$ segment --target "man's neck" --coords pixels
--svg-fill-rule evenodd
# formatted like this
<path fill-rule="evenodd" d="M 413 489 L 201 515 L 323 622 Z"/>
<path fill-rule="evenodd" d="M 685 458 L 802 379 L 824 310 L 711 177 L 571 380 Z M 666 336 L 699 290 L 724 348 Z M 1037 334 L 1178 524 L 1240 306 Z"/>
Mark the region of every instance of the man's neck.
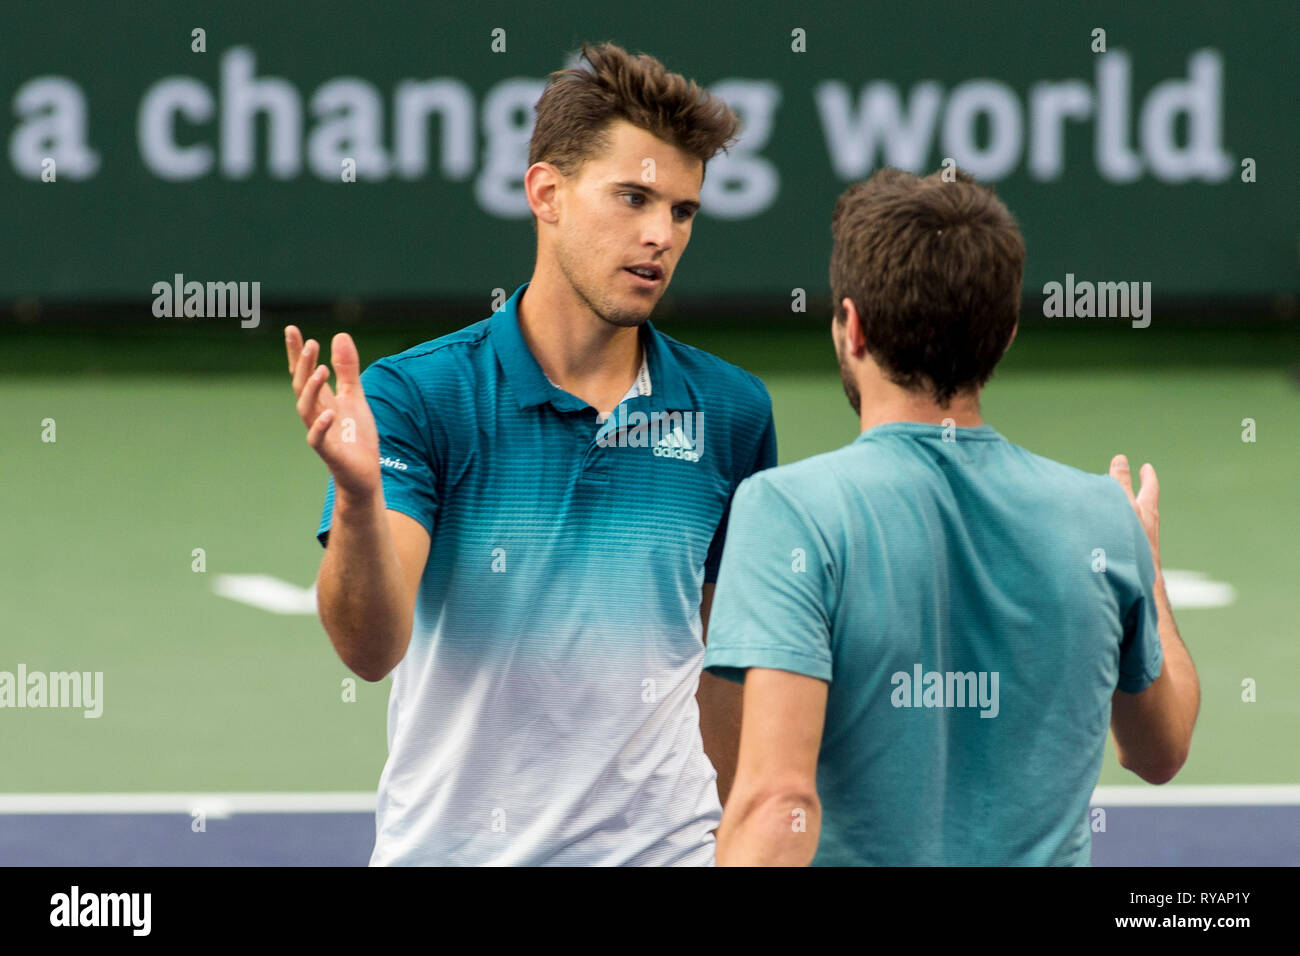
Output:
<path fill-rule="evenodd" d="M 872 398 L 864 394 L 861 402 L 860 425 L 863 432 L 879 425 L 895 422 L 908 422 L 939 425 L 953 425 L 957 427 L 975 427 L 985 424 L 980 413 L 978 395 L 954 396 L 946 409 L 928 398 L 895 389 Z"/>
<path fill-rule="evenodd" d="M 586 401 L 602 413 L 610 411 L 636 380 L 643 360 L 638 326 L 620 327 L 612 325 L 594 314 L 566 281 L 554 282 L 536 272 L 517 305 L 519 327 L 525 342 L 549 380 L 558 387 Z"/>

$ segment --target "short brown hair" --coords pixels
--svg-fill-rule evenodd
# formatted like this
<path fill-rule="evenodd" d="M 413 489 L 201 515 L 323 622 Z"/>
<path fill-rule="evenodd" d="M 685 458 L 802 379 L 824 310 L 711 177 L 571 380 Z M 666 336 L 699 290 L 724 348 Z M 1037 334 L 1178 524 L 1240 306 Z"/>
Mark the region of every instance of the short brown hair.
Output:
<path fill-rule="evenodd" d="M 927 391 L 944 408 L 955 394 L 984 386 L 1005 352 L 1019 317 L 1026 250 L 1016 221 L 990 188 L 977 183 L 971 175 L 958 169 L 946 181 L 940 171 L 925 178 L 884 167 L 867 180 L 851 185 L 838 199 L 833 213 L 830 279 L 836 321 L 846 318 L 840 304 L 845 297 L 852 300 L 861 318 L 868 351 L 890 380 L 912 390 Z"/>
<path fill-rule="evenodd" d="M 536 119 L 530 142 L 528 163 L 549 162 L 567 176 L 575 175 L 584 162 L 608 146 L 607 128 L 613 120 L 621 118 L 701 160 L 704 164 L 718 152 L 735 143 L 739 120 L 726 103 L 679 74 L 669 72 L 656 58 L 644 53 L 633 56 L 612 43 L 582 46 L 581 55 L 592 66 L 590 70 L 577 66 L 553 72 L 544 91 L 535 106 Z"/>

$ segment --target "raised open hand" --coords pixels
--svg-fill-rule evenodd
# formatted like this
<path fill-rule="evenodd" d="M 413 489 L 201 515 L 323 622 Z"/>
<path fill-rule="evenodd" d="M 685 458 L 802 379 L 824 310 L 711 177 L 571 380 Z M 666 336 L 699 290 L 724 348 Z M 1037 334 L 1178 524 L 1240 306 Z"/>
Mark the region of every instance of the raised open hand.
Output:
<path fill-rule="evenodd" d="M 1127 457 L 1121 453 L 1112 459 L 1109 469 L 1109 475 L 1120 484 L 1147 534 L 1156 568 L 1160 568 L 1159 547 L 1159 517 L 1158 510 L 1159 484 L 1154 467 L 1148 463 L 1143 465 L 1140 472 L 1141 487 L 1136 497 L 1133 491 L 1130 467 Z"/>
<path fill-rule="evenodd" d="M 315 364 L 320 347 L 313 339 L 303 343 L 300 329 L 291 325 L 286 327 L 285 336 L 289 367 L 299 415 L 307 429 L 307 442 L 326 463 L 341 494 L 364 496 L 375 493 L 381 486 L 377 429 L 361 385 L 358 351 L 348 333 L 337 333 L 330 344 L 337 389 L 337 395 L 329 388 L 329 366 Z"/>

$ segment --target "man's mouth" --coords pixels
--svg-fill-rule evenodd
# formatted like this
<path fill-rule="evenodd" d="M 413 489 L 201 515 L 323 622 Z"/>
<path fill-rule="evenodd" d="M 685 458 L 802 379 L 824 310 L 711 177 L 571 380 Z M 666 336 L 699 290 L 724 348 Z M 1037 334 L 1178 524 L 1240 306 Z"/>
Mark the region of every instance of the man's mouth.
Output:
<path fill-rule="evenodd" d="M 625 268 L 624 270 L 651 286 L 658 284 L 664 278 L 664 273 L 662 268 L 653 264 L 640 264 Z"/>

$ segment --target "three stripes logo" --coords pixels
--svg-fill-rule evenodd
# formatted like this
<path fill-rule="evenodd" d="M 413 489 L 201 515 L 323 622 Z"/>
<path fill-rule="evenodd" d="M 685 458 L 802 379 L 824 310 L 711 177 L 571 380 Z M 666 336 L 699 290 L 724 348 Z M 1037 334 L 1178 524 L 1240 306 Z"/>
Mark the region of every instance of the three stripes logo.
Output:
<path fill-rule="evenodd" d="M 699 463 L 703 452 L 703 413 L 690 411 L 653 412 L 649 415 L 639 410 L 629 412 L 624 403 L 607 421 L 595 441 L 601 447 L 650 448 L 656 457 Z"/>
<path fill-rule="evenodd" d="M 700 458 L 700 452 L 696 449 L 695 444 L 685 433 L 680 425 L 675 425 L 672 429 L 662 436 L 654 446 L 653 453 L 656 457 L 663 457 L 674 458 L 686 461 L 698 462 Z"/>

